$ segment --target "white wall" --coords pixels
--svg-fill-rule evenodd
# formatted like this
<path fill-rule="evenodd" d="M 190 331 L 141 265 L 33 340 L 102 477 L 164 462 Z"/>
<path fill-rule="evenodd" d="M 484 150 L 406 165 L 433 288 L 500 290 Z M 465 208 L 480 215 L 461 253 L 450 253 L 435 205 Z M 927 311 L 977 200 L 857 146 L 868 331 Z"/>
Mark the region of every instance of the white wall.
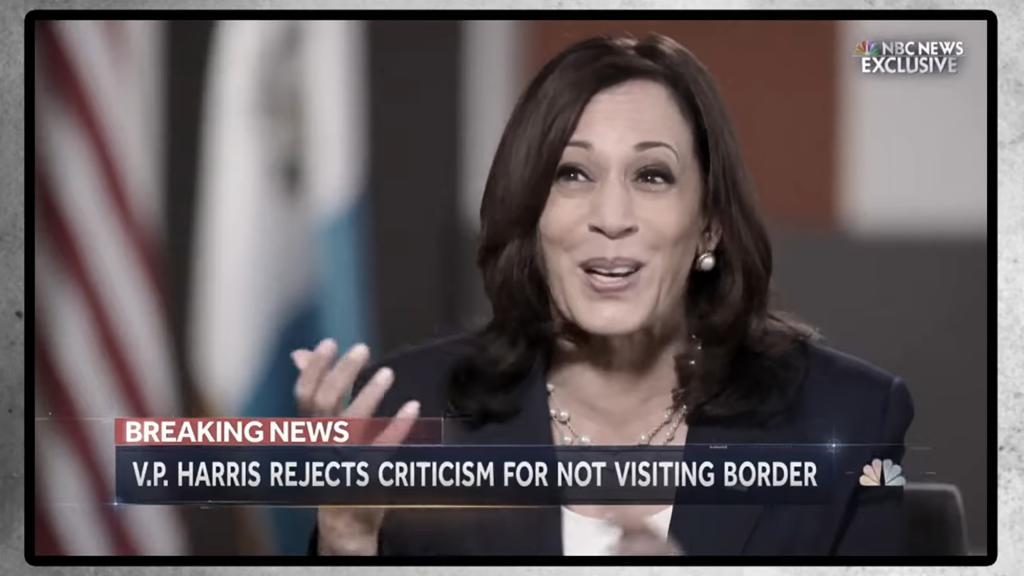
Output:
<path fill-rule="evenodd" d="M 986 114 L 987 42 L 984 22 L 919 22 L 864 21 L 846 23 L 839 35 L 840 112 L 839 127 L 839 224 L 854 236 L 927 236 L 984 237 L 986 233 Z M 965 53 L 960 59 L 957 75 L 871 75 L 860 72 L 859 59 L 853 56 L 854 45 L 861 40 L 963 40 Z"/>

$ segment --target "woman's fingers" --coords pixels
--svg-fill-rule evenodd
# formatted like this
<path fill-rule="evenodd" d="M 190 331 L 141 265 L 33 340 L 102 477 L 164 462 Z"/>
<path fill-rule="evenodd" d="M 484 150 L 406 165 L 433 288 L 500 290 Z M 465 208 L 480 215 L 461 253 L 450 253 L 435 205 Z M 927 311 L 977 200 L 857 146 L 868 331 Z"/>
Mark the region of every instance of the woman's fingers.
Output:
<path fill-rule="evenodd" d="M 290 354 L 293 362 L 300 371 L 304 369 L 312 356 L 313 352 L 305 349 L 297 349 Z"/>
<path fill-rule="evenodd" d="M 367 345 L 359 343 L 355 345 L 335 363 L 334 367 L 326 374 L 317 386 L 313 396 L 312 402 L 315 413 L 321 416 L 336 416 L 342 398 L 352 386 L 359 372 L 369 359 L 370 354 Z"/>
<path fill-rule="evenodd" d="M 377 437 L 372 444 L 376 445 L 399 445 L 405 440 L 416 421 L 419 414 L 420 402 L 413 400 L 406 403 L 402 406 L 388 425 Z"/>
<path fill-rule="evenodd" d="M 369 418 L 374 415 L 380 402 L 391 386 L 394 381 L 394 374 L 391 369 L 386 367 L 380 369 L 373 375 L 360 392 L 349 404 L 342 414 L 344 418 Z M 351 442 L 361 444 L 369 443 L 372 438 L 373 427 L 363 433 L 354 436 Z"/>
<path fill-rule="evenodd" d="M 372 417 L 382 398 L 390 388 L 395 379 L 394 372 L 389 368 L 385 367 L 378 370 L 346 408 L 343 414 L 348 418 L 367 418 Z"/>
<path fill-rule="evenodd" d="M 682 555 L 680 549 L 668 541 L 653 535 L 642 537 L 632 536 L 628 537 L 624 536 L 620 540 L 612 549 L 612 555 L 635 556 L 669 556 Z"/>
<path fill-rule="evenodd" d="M 612 553 L 616 555 L 682 555 L 682 549 L 670 536 L 667 540 L 654 532 L 642 518 L 622 513 L 613 513 L 609 519 L 621 527 L 623 532 L 618 542 L 613 548 Z"/>
<path fill-rule="evenodd" d="M 320 342 L 311 354 L 307 358 L 305 365 L 302 369 L 295 388 L 295 396 L 301 413 L 309 413 L 314 411 L 314 397 L 320 381 L 332 364 L 337 351 L 337 344 L 331 339 L 327 339 Z"/>
<path fill-rule="evenodd" d="M 346 394 L 369 359 L 369 349 L 363 344 L 356 344 L 328 370 L 337 348 L 333 341 L 323 341 L 312 351 L 301 349 L 292 352 L 291 357 L 296 366 L 302 371 L 296 386 L 296 395 L 302 412 L 322 416 L 336 415 L 341 398 Z M 390 368 L 385 367 L 376 371 L 359 393 L 342 413 L 345 418 L 370 418 L 375 414 L 381 401 L 393 384 L 395 376 Z M 392 420 L 374 440 L 374 444 L 394 445 L 401 444 L 408 435 L 419 413 L 420 405 L 416 400 L 405 403 Z"/>
<path fill-rule="evenodd" d="M 670 537 L 666 540 L 648 529 L 643 531 L 624 531 L 617 544 L 613 546 L 612 553 L 616 555 L 682 555 L 681 549 Z"/>

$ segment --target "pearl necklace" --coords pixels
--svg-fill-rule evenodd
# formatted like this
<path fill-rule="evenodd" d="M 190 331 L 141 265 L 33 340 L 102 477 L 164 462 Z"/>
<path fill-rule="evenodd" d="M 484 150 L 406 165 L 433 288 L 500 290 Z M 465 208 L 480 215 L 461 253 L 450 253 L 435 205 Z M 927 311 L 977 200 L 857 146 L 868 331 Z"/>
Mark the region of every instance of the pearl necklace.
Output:
<path fill-rule="evenodd" d="M 572 424 L 571 415 L 568 411 L 560 408 L 553 397 L 554 387 L 549 381 L 546 385 L 550 406 L 549 412 L 551 420 L 561 427 L 567 430 L 569 434 L 562 437 L 562 444 L 569 445 L 577 444 L 589 445 L 592 441 L 589 436 L 578 434 Z M 671 423 L 669 430 L 664 439 L 663 445 L 667 445 L 675 438 L 675 434 L 687 415 L 688 407 L 684 402 L 678 407 L 671 406 L 665 410 L 664 419 L 648 433 L 641 434 L 638 445 L 650 445 L 661 430 Z M 698 355 L 702 350 L 702 341 L 694 334 L 690 334 L 690 339 Z M 692 357 L 688 362 L 689 366 L 694 367 L 697 363 Z"/>
<path fill-rule="evenodd" d="M 572 445 L 576 444 L 589 445 L 592 441 L 589 436 L 577 433 L 572 423 L 571 414 L 566 410 L 560 408 L 553 397 L 554 387 L 549 381 L 546 385 L 549 401 L 552 406 L 549 411 L 551 420 L 567 431 L 568 435 L 562 435 L 562 445 Z M 664 439 L 663 445 L 667 445 L 675 438 L 675 434 L 686 416 L 687 412 L 687 405 L 683 403 L 678 407 L 671 406 L 665 409 L 664 419 L 649 432 L 640 435 L 638 445 L 650 445 L 658 434 L 667 426 L 671 424 Z"/>

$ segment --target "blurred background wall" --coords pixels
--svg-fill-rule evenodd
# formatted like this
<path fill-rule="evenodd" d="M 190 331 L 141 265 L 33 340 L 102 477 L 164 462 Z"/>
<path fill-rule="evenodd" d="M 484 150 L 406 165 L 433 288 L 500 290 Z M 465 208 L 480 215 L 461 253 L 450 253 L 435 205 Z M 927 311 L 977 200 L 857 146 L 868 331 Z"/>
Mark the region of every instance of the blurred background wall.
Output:
<path fill-rule="evenodd" d="M 757 21 L 443 21 L 335 23 L 212 22 L 44 23 L 35 32 L 37 417 L 37 474 L 50 480 L 38 483 L 36 549 L 63 552 L 155 551 L 215 553 L 303 552 L 311 511 L 204 508 L 140 511 L 112 506 L 107 418 L 118 415 L 292 414 L 289 350 L 332 335 L 343 347 L 367 340 L 378 358 L 407 345 L 476 326 L 490 313 L 473 263 L 477 210 L 493 152 L 518 93 L 544 62 L 571 42 L 597 33 L 661 31 L 689 47 L 715 75 L 737 128 L 774 240 L 776 302 L 820 328 L 831 344 L 907 378 L 917 409 L 904 466 L 910 480 L 954 483 L 962 492 L 972 552 L 986 547 L 987 355 L 986 37 L 984 23 Z M 862 76 L 852 50 L 858 41 L 890 40 L 964 40 L 966 51 L 956 76 Z M 61 417 L 102 419 L 77 429 Z"/>

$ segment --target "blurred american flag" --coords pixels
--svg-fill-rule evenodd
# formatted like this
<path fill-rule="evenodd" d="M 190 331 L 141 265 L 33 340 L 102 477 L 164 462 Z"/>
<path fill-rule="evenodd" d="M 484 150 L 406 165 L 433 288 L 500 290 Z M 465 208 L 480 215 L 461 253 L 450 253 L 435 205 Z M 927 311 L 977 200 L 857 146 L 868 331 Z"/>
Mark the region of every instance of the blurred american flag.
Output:
<path fill-rule="evenodd" d="M 161 188 L 162 132 L 160 22 L 36 22 L 35 27 L 34 153 L 35 201 L 35 477 L 35 550 L 37 554 L 178 554 L 186 552 L 184 522 L 178 511 L 163 507 L 117 506 L 114 500 L 113 417 L 182 415 L 181 391 L 173 360 L 161 261 L 163 192 Z"/>

